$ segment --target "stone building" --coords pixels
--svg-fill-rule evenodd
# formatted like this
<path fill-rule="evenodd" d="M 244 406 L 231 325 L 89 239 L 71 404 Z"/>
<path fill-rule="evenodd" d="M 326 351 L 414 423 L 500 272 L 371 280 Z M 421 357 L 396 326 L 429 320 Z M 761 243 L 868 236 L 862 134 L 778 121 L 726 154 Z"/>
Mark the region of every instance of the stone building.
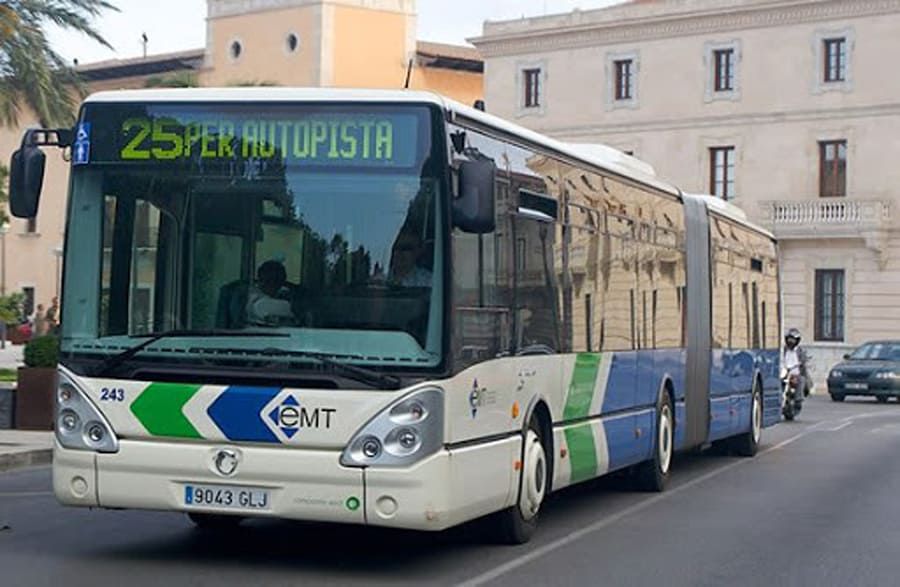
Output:
<path fill-rule="evenodd" d="M 780 241 L 784 326 L 800 328 L 814 358 L 816 383 L 822 384 L 827 368 L 851 347 L 869 339 L 900 337 L 900 219 L 897 214 L 900 168 L 894 161 L 900 149 L 900 77 L 890 74 L 890 61 L 900 53 L 900 0 L 641 0 L 603 9 L 484 24 L 482 36 L 472 40 L 485 59 L 485 100 L 489 111 L 565 141 L 607 143 L 651 163 L 659 176 L 689 192 L 709 192 L 740 206 L 752 220 L 773 231 Z"/>

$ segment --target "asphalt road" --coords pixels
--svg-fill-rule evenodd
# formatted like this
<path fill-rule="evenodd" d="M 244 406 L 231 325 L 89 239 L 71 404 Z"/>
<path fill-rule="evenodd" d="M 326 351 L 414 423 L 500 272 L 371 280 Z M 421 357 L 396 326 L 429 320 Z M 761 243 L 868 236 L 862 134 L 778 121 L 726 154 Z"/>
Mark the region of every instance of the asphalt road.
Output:
<path fill-rule="evenodd" d="M 177 514 L 124 511 L 95 511 L 61 508 L 50 493 L 50 470 L 42 468 L 0 474 L 0 586 L 75 585 L 212 585 L 389 584 L 404 583 L 522 585 L 763 585 L 895 585 L 900 575 L 900 406 L 860 399 L 837 405 L 819 396 L 809 400 L 798 421 L 764 430 L 762 452 L 752 460 L 711 453 L 681 456 L 675 464 L 673 482 L 664 494 L 632 492 L 627 478 L 604 479 L 564 491 L 547 503 L 536 539 L 522 547 L 497 546 L 486 540 L 486 524 L 477 522 L 438 535 L 351 527 L 278 522 L 251 522 L 231 536 L 195 531 L 187 519 Z"/>

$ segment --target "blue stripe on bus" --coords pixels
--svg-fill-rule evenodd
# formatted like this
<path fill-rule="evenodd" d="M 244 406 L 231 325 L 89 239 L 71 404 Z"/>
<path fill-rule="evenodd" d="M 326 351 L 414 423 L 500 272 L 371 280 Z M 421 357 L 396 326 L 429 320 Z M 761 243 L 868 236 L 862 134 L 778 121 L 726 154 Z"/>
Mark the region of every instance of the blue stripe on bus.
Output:
<path fill-rule="evenodd" d="M 275 443 L 280 442 L 271 430 L 262 420 L 260 415 L 262 410 L 281 390 L 277 388 L 232 386 L 228 388 L 208 407 L 207 414 L 229 440 Z"/>

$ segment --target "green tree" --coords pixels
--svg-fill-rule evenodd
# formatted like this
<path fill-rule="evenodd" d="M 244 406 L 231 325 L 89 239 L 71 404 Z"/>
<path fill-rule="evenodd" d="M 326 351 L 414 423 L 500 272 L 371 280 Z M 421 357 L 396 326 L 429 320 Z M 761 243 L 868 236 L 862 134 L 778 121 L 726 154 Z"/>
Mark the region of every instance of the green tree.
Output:
<path fill-rule="evenodd" d="M 73 123 L 78 94 L 83 90 L 70 63 L 51 48 L 45 28 L 49 25 L 80 32 L 108 48 L 112 47 L 93 26 L 92 21 L 105 10 L 118 10 L 106 0 L 0 0 L 0 123 L 15 127 L 24 105 L 34 111 L 43 126 L 66 125 Z"/>
<path fill-rule="evenodd" d="M 166 76 L 152 76 L 146 79 L 144 84 L 146 88 L 189 88 L 199 86 L 195 73 L 186 71 L 184 72 L 179 72 Z"/>
<path fill-rule="evenodd" d="M 25 299 L 24 294 L 20 293 L 15 293 L 7 295 L 0 295 L 0 321 L 11 325 L 17 323 L 22 317 L 23 306 Z"/>
<path fill-rule="evenodd" d="M 280 85 L 276 82 L 267 80 L 237 80 L 231 81 L 227 84 L 230 87 L 276 87 Z"/>

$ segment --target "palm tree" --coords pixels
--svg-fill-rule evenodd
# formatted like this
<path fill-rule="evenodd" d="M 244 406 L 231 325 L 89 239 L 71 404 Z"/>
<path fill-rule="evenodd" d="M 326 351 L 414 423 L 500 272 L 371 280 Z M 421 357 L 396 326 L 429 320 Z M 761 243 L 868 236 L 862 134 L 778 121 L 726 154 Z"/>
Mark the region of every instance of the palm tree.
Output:
<path fill-rule="evenodd" d="M 0 125 L 15 126 L 24 105 L 34 111 L 43 126 L 72 124 L 78 95 L 82 88 L 74 71 L 67 61 L 52 49 L 46 36 L 45 27 L 49 24 L 66 29 L 78 31 L 108 48 L 113 48 L 94 27 L 92 21 L 105 10 L 118 10 L 106 0 L 0 0 Z"/>

